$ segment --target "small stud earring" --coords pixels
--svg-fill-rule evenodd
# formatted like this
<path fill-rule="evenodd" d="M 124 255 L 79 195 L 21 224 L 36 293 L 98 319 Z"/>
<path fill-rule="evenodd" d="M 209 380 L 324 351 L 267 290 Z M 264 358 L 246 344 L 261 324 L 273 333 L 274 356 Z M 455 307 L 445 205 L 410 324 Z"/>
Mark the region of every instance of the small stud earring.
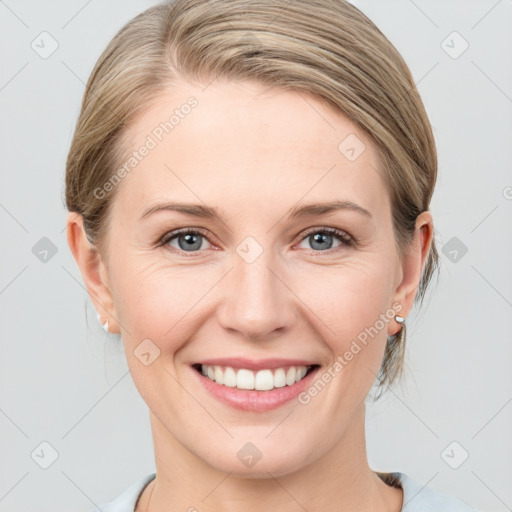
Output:
<path fill-rule="evenodd" d="M 399 315 L 395 316 L 395 321 L 400 324 L 403 324 L 405 320 L 404 317 L 398 316 Z"/>
<path fill-rule="evenodd" d="M 102 325 L 103 328 L 108 334 L 109 330 L 109 325 L 108 320 L 103 324 Z M 101 314 L 97 313 L 97 318 L 101 325 L 101 320 L 100 315 Z"/>

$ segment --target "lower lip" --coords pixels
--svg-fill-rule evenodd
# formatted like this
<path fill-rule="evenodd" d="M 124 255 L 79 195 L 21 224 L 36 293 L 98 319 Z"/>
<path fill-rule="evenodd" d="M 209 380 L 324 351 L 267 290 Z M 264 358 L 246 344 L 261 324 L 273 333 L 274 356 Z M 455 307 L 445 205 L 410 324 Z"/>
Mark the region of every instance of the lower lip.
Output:
<path fill-rule="evenodd" d="M 197 376 L 205 388 L 215 397 L 222 402 L 235 408 L 247 411 L 259 412 L 263 412 L 275 409 L 296 398 L 303 390 L 309 386 L 312 380 L 320 368 L 318 366 L 311 371 L 300 381 L 290 386 L 286 386 L 266 391 L 250 390 L 244 390 L 233 387 L 221 385 L 211 380 L 192 367 L 192 370 Z"/>

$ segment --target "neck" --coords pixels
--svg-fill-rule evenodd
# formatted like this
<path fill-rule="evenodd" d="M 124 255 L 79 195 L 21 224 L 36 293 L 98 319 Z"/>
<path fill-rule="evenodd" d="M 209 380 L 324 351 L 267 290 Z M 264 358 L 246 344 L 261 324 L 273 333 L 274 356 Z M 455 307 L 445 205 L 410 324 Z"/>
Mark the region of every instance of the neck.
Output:
<path fill-rule="evenodd" d="M 388 486 L 370 468 L 367 461 L 363 403 L 356 413 L 350 426 L 335 444 L 331 446 L 313 462 L 293 472 L 277 477 L 270 472 L 261 478 L 247 478 L 235 476 L 230 472 L 220 471 L 207 464 L 184 446 L 170 434 L 154 415 L 150 414 L 155 449 L 156 477 L 146 488 L 138 503 L 136 512 L 152 512 L 158 510 L 185 510 L 207 512 L 234 512 L 240 510 L 255 512 L 278 509 L 282 512 L 317 512 L 329 510 L 357 510 L 361 512 L 400 512 L 403 498 L 402 490 Z"/>

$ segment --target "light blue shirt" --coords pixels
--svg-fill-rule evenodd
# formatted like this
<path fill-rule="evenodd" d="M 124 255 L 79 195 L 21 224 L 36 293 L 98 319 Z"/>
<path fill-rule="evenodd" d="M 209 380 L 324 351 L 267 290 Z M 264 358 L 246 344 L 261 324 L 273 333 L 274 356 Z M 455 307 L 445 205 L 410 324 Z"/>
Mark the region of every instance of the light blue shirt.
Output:
<path fill-rule="evenodd" d="M 478 512 L 461 500 L 454 496 L 443 493 L 422 485 L 405 474 L 400 472 L 395 472 L 388 475 L 390 477 L 398 480 L 403 491 L 403 504 L 401 512 Z M 102 504 L 99 508 L 95 508 L 92 512 L 134 512 L 136 503 L 143 490 L 155 477 L 157 473 L 152 473 L 137 480 L 112 502 Z"/>

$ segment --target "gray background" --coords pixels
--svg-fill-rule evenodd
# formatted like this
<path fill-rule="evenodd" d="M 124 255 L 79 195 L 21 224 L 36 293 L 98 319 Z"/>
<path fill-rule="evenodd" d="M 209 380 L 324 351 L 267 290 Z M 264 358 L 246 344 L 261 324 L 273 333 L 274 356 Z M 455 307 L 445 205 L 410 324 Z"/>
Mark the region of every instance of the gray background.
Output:
<path fill-rule="evenodd" d="M 0 214 L 3 250 L 0 271 L 1 334 L 1 445 L 0 511 L 86 511 L 117 496 L 136 479 L 155 470 L 147 408 L 131 380 L 119 340 L 101 331 L 66 239 L 63 199 L 64 165 L 85 84 L 94 63 L 109 40 L 126 21 L 155 2 L 145 1 L 0 1 L 1 39 L 0 100 L 2 108 Z M 440 280 L 427 297 L 424 309 L 408 318 L 407 374 L 403 382 L 368 410 L 367 430 L 369 459 L 373 470 L 405 472 L 423 484 L 459 497 L 481 510 L 498 511 L 512 510 L 512 384 L 511 359 L 512 257 L 512 143 L 512 2 L 508 0 L 455 1 L 353 0 L 393 42 L 408 62 L 431 119 L 439 153 L 439 179 L 432 206 L 443 269 Z M 43 59 L 30 45 L 45 30 L 59 45 L 53 54 Z M 43 262 L 41 249 L 53 245 L 55 253 L 48 252 Z M 460 56 L 465 39 L 470 46 Z"/>

